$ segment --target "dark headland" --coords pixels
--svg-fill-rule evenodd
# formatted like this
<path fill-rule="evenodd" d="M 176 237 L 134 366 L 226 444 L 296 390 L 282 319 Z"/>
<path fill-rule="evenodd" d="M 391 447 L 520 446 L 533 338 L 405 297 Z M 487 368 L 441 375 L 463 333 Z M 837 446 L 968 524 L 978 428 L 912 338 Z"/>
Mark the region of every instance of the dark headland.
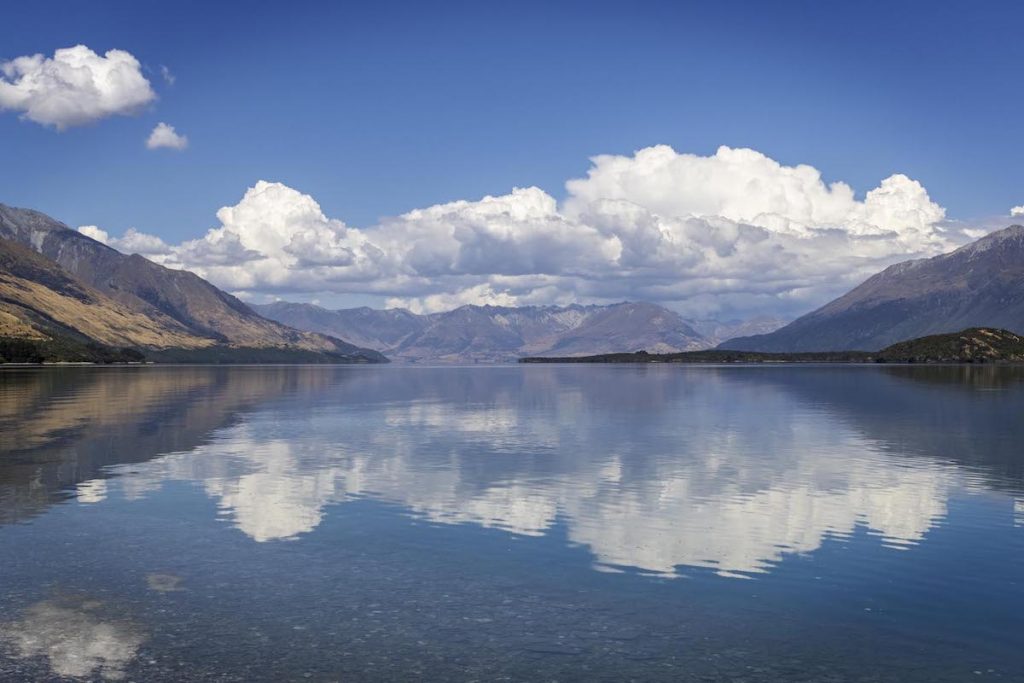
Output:
<path fill-rule="evenodd" d="M 1024 338 L 1010 331 L 991 328 L 970 328 L 960 332 L 927 336 L 896 343 L 876 352 L 860 351 L 799 352 L 793 353 L 744 351 L 719 349 L 663 354 L 653 354 L 643 351 L 572 357 L 528 357 L 520 359 L 520 363 L 1020 363 L 1024 362 Z"/>

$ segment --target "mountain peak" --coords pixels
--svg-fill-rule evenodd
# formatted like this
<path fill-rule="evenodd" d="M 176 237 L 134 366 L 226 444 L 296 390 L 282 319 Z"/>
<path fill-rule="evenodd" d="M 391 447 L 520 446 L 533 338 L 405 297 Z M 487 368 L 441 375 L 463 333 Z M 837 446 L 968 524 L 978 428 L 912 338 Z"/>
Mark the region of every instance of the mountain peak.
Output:
<path fill-rule="evenodd" d="M 1015 224 L 990 233 L 973 242 L 959 248 L 952 254 L 963 253 L 978 253 L 1011 240 L 1021 241 L 1024 242 L 1024 225 Z"/>

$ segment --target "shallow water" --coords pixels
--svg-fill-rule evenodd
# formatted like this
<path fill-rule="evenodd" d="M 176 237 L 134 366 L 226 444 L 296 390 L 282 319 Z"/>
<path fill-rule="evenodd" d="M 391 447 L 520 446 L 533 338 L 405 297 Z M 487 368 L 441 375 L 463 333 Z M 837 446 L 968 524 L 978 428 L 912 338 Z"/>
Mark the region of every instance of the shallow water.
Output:
<path fill-rule="evenodd" d="M 531 366 L 504 367 L 184 367 L 9 369 L 0 371 L 0 680 L 589 680 L 898 681 L 1024 680 L 1024 369 L 1011 367 L 773 366 Z"/>

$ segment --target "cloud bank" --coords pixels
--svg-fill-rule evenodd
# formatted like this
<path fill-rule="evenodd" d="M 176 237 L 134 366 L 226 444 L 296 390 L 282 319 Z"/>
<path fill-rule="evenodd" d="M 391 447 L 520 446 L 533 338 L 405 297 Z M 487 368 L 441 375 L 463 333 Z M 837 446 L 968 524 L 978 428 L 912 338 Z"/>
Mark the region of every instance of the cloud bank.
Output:
<path fill-rule="evenodd" d="M 189 268 L 224 288 L 244 295 L 313 296 L 375 295 L 389 303 L 424 312 L 466 303 L 529 304 L 647 300 L 671 305 L 685 313 L 801 312 L 827 300 L 893 262 L 940 253 L 967 239 L 945 225 L 945 210 L 933 201 L 920 183 L 901 174 L 891 175 L 860 199 L 845 182 L 825 183 L 819 170 L 807 165 L 785 166 L 755 150 L 721 147 L 711 156 L 683 154 L 661 144 L 629 155 L 595 156 L 585 177 L 569 180 L 562 203 L 538 187 L 516 188 L 509 194 L 446 203 L 414 210 L 361 230 L 326 215 L 313 197 L 280 183 L 258 181 L 236 204 L 217 211 L 218 225 L 199 238 L 169 247 L 156 238 L 135 233 L 107 242 L 118 248 L 149 238 L 157 249 L 137 251 L 173 267 Z"/>
<path fill-rule="evenodd" d="M 101 56 L 82 44 L 72 47 L 56 50 L 52 58 L 40 54 L 19 57 L 0 64 L 0 110 L 20 111 L 23 118 L 61 130 L 89 123 L 114 115 L 131 114 L 157 98 L 148 79 L 142 75 L 140 62 L 131 54 L 122 50 L 110 50 Z"/>
<path fill-rule="evenodd" d="M 185 149 L 188 145 L 188 140 L 187 136 L 178 134 L 173 126 L 163 122 L 159 122 L 153 129 L 146 142 L 146 147 L 151 150 L 155 149 L 166 148 L 180 151 Z"/>

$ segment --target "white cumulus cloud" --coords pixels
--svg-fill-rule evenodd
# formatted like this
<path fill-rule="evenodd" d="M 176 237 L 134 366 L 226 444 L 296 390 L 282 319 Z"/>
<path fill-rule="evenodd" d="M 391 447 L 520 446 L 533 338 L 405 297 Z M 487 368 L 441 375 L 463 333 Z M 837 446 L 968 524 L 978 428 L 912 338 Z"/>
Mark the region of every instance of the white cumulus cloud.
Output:
<path fill-rule="evenodd" d="M 177 150 L 184 150 L 188 145 L 188 138 L 184 135 L 178 134 L 173 126 L 163 122 L 159 122 L 154 128 L 147 139 L 146 146 L 149 149 L 167 148 Z"/>
<path fill-rule="evenodd" d="M 1020 205 L 1010 208 L 1010 216 L 1017 217 L 1024 216 L 1024 205 Z"/>
<path fill-rule="evenodd" d="M 394 297 L 387 299 L 386 308 L 406 308 L 415 313 L 429 313 L 452 310 L 464 305 L 516 306 L 527 303 L 506 292 L 496 292 L 489 283 L 472 286 L 454 293 L 442 293 L 410 298 Z"/>
<path fill-rule="evenodd" d="M 564 206 L 569 216 L 583 215 L 597 203 L 619 200 L 640 206 L 661 217 L 721 217 L 737 223 L 756 225 L 777 233 L 805 235 L 816 229 L 839 228 L 852 235 L 876 234 L 894 231 L 910 234 L 927 231 L 944 217 L 944 210 L 930 200 L 922 185 L 900 174 L 892 175 L 858 202 L 852 188 L 843 182 L 825 183 L 819 170 L 807 165 L 784 166 L 756 150 L 720 147 L 714 155 L 704 157 L 679 153 L 663 144 L 638 151 L 634 156 L 601 155 L 593 158 L 587 177 L 567 182 L 569 197 Z"/>
<path fill-rule="evenodd" d="M 585 177 L 568 181 L 563 202 L 536 187 L 515 188 L 509 194 L 446 203 L 417 209 L 360 230 L 325 214 L 313 197 L 280 183 L 258 181 L 237 203 L 217 211 L 218 225 L 201 237 L 154 253 L 161 262 L 193 270 L 230 291 L 269 295 L 371 295 L 418 310 L 435 310 L 464 303 L 529 304 L 647 300 L 668 304 L 685 313 L 799 313 L 818 305 L 893 262 L 941 253 L 968 239 L 963 230 L 949 228 L 943 208 L 933 201 L 920 183 L 902 174 L 889 175 L 861 198 L 845 182 L 826 183 L 818 169 L 805 165 L 785 166 L 755 150 L 723 147 L 711 156 L 684 154 L 656 145 L 629 156 L 595 156 Z"/>
<path fill-rule="evenodd" d="M 157 98 L 148 79 L 143 76 L 140 63 L 132 54 L 122 50 L 111 49 L 102 56 L 83 45 L 56 50 L 52 58 L 40 54 L 18 57 L 0 64 L 0 109 L 20 111 L 23 118 L 61 130 L 74 126 L 86 124 L 109 116 L 131 114 Z"/>

